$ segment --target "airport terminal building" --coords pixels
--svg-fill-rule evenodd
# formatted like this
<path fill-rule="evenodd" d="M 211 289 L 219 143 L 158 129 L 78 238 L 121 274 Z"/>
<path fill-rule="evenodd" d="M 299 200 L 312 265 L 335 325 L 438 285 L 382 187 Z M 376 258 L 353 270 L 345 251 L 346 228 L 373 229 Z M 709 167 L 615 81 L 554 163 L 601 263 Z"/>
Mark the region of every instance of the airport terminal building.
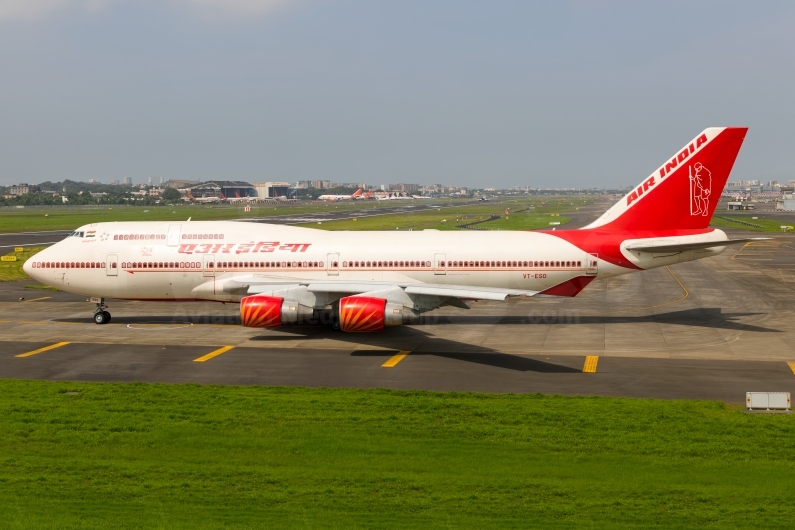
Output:
<path fill-rule="evenodd" d="M 180 191 L 183 195 L 191 197 L 195 199 L 215 197 L 222 199 L 226 198 L 253 197 L 257 197 L 256 189 L 250 183 L 241 181 L 207 181 L 195 185 L 180 189 Z"/>

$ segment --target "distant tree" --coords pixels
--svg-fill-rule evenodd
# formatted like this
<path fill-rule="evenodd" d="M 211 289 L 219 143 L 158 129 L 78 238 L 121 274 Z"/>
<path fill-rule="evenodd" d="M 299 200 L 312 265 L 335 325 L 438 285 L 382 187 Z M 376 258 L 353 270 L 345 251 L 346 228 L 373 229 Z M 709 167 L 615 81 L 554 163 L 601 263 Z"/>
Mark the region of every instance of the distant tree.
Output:
<path fill-rule="evenodd" d="M 181 199 L 181 193 L 177 189 L 171 188 L 167 188 L 162 192 L 161 197 L 162 199 L 168 201 L 176 201 Z"/>

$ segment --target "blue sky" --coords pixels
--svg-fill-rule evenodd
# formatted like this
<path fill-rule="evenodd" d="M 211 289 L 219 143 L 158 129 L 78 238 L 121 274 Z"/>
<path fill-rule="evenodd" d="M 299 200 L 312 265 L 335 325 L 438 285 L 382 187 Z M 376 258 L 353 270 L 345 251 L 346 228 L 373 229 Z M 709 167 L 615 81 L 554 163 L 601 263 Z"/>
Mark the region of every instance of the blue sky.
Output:
<path fill-rule="evenodd" d="M 788 2 L 693 1 L 633 2 L 589 0 L 546 2 L 263 0 L 0 0 L 0 184 L 66 179 L 111 181 L 129 175 L 137 183 L 152 175 L 168 178 L 270 180 L 328 179 L 338 181 L 445 183 L 472 186 L 590 187 L 635 184 L 707 126 L 745 125 L 751 128 L 731 179 L 795 180 L 795 153 L 792 130 L 795 112 L 795 4 Z"/>

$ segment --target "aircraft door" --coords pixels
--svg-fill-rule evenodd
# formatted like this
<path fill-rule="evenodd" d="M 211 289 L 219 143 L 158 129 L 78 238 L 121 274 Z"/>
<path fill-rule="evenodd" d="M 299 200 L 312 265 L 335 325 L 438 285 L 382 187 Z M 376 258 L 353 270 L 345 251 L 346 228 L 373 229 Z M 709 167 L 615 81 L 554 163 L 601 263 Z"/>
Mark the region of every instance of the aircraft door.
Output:
<path fill-rule="evenodd" d="M 118 254 L 110 254 L 106 256 L 105 270 L 106 268 L 106 276 L 118 276 Z"/>
<path fill-rule="evenodd" d="M 167 238 L 167 246 L 173 247 L 179 245 L 181 229 L 181 225 L 169 225 L 169 228 Z"/>
<path fill-rule="evenodd" d="M 210 254 L 205 254 L 203 262 L 203 273 L 204 277 L 215 277 L 215 260 L 214 255 Z"/>
<path fill-rule="evenodd" d="M 598 253 L 591 253 L 586 255 L 586 274 L 594 276 L 598 274 Z"/>
<path fill-rule="evenodd" d="M 446 259 L 446 253 L 434 253 L 434 275 L 446 275 L 446 270 L 447 266 Z"/>
<path fill-rule="evenodd" d="M 339 276 L 339 253 L 327 253 L 327 276 Z"/>

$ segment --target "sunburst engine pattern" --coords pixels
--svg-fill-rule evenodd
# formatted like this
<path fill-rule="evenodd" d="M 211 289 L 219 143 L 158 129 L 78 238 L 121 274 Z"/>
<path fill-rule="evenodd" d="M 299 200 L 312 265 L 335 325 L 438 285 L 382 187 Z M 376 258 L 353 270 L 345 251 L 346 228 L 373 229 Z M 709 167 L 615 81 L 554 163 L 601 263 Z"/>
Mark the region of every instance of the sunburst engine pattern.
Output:
<path fill-rule="evenodd" d="M 340 327 L 343 331 L 350 332 L 365 332 L 382 331 L 385 326 L 385 311 L 386 299 L 355 296 L 340 299 L 339 304 L 339 311 Z"/>
<path fill-rule="evenodd" d="M 283 298 L 264 296 L 250 296 L 242 299 L 240 305 L 242 325 L 248 327 L 277 327 L 282 325 L 282 321 L 281 314 L 282 310 Z"/>

